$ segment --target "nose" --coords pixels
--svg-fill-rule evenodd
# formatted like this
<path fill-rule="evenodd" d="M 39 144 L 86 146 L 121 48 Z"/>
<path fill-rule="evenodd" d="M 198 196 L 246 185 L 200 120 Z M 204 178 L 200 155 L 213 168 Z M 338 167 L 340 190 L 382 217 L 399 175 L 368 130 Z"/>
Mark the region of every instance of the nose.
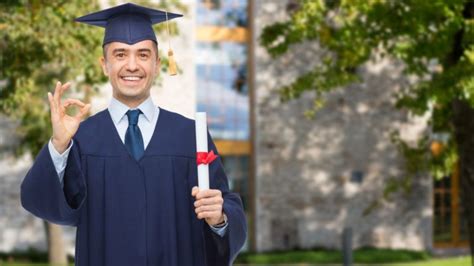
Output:
<path fill-rule="evenodd" d="M 127 64 L 126 66 L 128 71 L 133 72 L 138 70 L 138 66 L 136 60 L 136 58 L 132 56 L 131 56 L 129 57 L 128 58 Z"/>

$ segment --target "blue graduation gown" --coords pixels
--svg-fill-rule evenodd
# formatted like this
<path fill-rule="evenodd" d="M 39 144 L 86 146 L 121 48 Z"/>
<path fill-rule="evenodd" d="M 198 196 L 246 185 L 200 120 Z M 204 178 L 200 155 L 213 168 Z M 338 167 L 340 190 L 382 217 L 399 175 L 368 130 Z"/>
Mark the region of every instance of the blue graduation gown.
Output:
<path fill-rule="evenodd" d="M 172 112 L 161 109 L 154 134 L 141 159 L 137 161 L 128 153 L 118 134 L 108 111 L 103 111 L 82 122 L 74 138 L 74 144 L 69 155 L 62 188 L 48 149 L 48 144 L 43 147 L 21 185 L 21 201 L 24 208 L 33 214 L 50 222 L 64 225 L 77 226 L 76 239 L 76 266 L 98 266 L 185 265 L 230 265 L 245 242 L 247 228 L 241 200 L 238 195 L 229 191 L 228 182 L 219 157 L 209 165 L 211 188 L 221 190 L 224 198 L 223 208 L 228 218 L 228 226 L 226 234 L 222 237 L 213 232 L 204 220 L 197 219 L 194 206 L 194 199 L 191 195 L 191 188 L 197 185 L 197 175 L 195 133 L 194 121 Z M 209 135 L 209 147 L 217 153 L 215 146 Z"/>

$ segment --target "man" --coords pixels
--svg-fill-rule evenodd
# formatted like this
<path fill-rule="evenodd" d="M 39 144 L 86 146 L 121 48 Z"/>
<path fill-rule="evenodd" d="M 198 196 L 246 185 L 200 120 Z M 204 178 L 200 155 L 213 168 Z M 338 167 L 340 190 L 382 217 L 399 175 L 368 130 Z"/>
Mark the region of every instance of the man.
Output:
<path fill-rule="evenodd" d="M 219 158 L 209 164 L 210 189 L 200 191 L 197 187 L 197 173 L 195 131 L 194 121 L 188 119 L 164 109 L 155 107 L 150 97 L 151 86 L 160 69 L 156 37 L 150 25 L 180 16 L 131 4 L 126 4 L 81 17 L 78 21 L 105 27 L 104 56 L 101 61 L 103 71 L 108 77 L 113 88 L 113 96 L 109 108 L 81 122 L 91 106 L 76 99 L 61 100 L 63 92 L 71 85 L 57 82 L 54 94 L 48 93 L 53 131 L 53 135 L 49 143 L 43 147 L 21 185 L 21 198 L 23 207 L 40 218 L 59 224 L 77 226 L 76 245 L 76 265 L 102 266 L 166 265 L 230 265 L 245 241 L 247 228 L 240 197 L 229 191 L 228 183 Z M 69 116 L 64 112 L 68 106 L 78 106 L 80 110 L 76 116 Z M 209 147 L 217 154 L 216 148 L 209 135 Z"/>

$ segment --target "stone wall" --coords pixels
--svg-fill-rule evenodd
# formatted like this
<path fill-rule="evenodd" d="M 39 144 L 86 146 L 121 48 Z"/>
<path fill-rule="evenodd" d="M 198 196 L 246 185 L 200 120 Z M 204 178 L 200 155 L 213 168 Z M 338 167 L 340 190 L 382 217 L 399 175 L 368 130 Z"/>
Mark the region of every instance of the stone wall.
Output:
<path fill-rule="evenodd" d="M 47 246 L 45 232 L 43 222 L 29 213 L 21 207 L 20 199 L 19 195 L 21 182 L 26 174 L 32 163 L 31 155 L 27 154 L 18 157 L 14 155 L 15 147 L 18 141 L 15 135 L 15 130 L 16 124 L 12 121 L 0 116 L 0 252 L 9 252 L 15 250 L 25 250 L 29 248 L 33 248 L 45 251 Z M 74 228 L 68 227 L 63 227 L 65 232 L 64 237 L 68 252 L 72 252 L 75 232 Z"/>
<path fill-rule="evenodd" d="M 390 178 L 401 178 L 403 174 L 403 159 L 389 139 L 392 130 L 401 130 L 403 138 L 413 141 L 425 128 L 425 120 L 411 118 L 406 112 L 394 109 L 392 93 L 408 82 L 401 77 L 402 65 L 389 61 L 375 58 L 361 70 L 364 79 L 362 83 L 331 93 L 328 97 L 326 106 L 311 120 L 304 119 L 303 112 L 312 105 L 311 97 L 307 94 L 300 99 L 281 104 L 276 88 L 291 82 L 297 75 L 305 72 L 318 63 L 320 50 L 316 43 L 306 43 L 292 47 L 290 53 L 273 60 L 257 42 L 263 26 L 286 19 L 286 1 L 270 1 L 260 0 L 253 3 L 255 14 L 255 27 L 254 31 L 256 80 L 254 96 L 255 102 L 256 196 L 256 246 L 258 251 L 281 249 L 321 247 L 340 248 L 343 227 L 352 227 L 354 231 L 354 247 L 371 246 L 393 248 L 406 248 L 418 250 L 430 249 L 432 245 L 432 214 L 431 205 L 432 183 L 428 175 L 413 184 L 412 193 L 408 195 L 396 194 L 391 202 L 386 202 L 366 216 L 362 213 L 373 201 L 381 197 L 383 188 Z"/>

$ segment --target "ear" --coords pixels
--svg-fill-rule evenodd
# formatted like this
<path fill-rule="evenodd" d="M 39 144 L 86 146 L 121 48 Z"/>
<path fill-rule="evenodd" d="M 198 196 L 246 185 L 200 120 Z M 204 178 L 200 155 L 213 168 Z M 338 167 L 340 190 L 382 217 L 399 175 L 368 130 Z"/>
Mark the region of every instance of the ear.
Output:
<path fill-rule="evenodd" d="M 161 59 L 158 55 L 156 62 L 156 74 L 159 75 L 161 70 Z"/>
<path fill-rule="evenodd" d="M 106 63 L 106 59 L 102 56 L 101 58 L 100 56 L 100 62 L 104 75 L 108 76 L 109 75 Z"/>

